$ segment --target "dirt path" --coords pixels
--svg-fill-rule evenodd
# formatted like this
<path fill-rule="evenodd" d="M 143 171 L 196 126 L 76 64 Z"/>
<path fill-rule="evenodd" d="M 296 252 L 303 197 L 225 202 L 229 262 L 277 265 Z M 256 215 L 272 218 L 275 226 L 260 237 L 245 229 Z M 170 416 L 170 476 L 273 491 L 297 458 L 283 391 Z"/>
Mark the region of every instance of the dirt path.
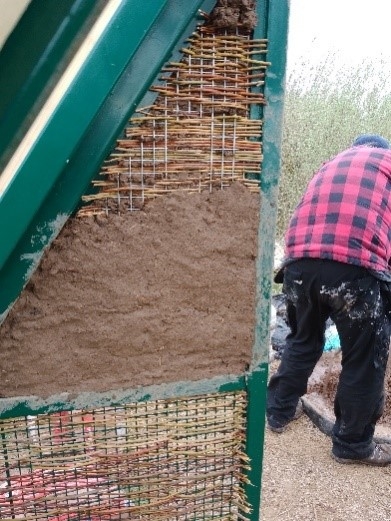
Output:
<path fill-rule="evenodd" d="M 375 468 L 356 465 L 340 465 L 330 457 L 331 441 L 305 416 L 291 424 L 283 434 L 277 434 L 267 431 L 265 440 L 261 513 L 261 521 L 291 521 L 295 520 L 306 521 L 391 521 L 391 468 Z"/>
<path fill-rule="evenodd" d="M 304 414 L 299 420 L 292 422 L 284 433 L 276 434 L 266 429 L 265 436 L 262 490 L 261 521 L 364 521 L 391 521 L 391 466 L 386 468 L 375 468 L 359 465 L 340 465 L 331 458 L 331 439 L 325 434 Z M 324 397 L 318 404 L 313 392 L 306 396 L 307 402 L 315 406 L 315 410 L 330 421 L 334 421 L 331 405 L 331 399 L 336 382 L 340 355 L 336 353 L 324 353 L 310 380 L 309 390 L 321 392 L 318 398 Z M 375 437 L 386 439 L 390 437 L 389 420 L 390 402 L 388 398 L 386 412 L 376 428 Z M 269 365 L 270 375 L 276 370 L 279 362 L 274 360 Z M 386 391 L 389 397 L 390 375 L 387 381 Z"/>

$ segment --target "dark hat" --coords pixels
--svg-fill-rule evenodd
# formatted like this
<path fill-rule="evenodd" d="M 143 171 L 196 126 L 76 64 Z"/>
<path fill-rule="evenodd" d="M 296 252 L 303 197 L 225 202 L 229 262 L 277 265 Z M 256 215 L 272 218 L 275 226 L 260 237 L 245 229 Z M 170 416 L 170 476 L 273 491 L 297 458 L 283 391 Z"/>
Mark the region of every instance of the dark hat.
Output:
<path fill-rule="evenodd" d="M 386 139 L 379 135 L 373 134 L 362 134 L 355 139 L 352 146 L 367 146 L 371 147 L 389 149 L 390 145 Z"/>

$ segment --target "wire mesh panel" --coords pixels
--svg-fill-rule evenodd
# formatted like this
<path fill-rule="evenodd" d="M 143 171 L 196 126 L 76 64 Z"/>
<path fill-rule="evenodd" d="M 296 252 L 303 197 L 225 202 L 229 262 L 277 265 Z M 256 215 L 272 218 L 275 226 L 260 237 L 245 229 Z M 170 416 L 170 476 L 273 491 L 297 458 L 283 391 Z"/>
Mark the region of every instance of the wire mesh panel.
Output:
<path fill-rule="evenodd" d="M 267 40 L 254 39 L 245 31 L 237 29 L 234 34 L 206 25 L 200 27 L 188 40 L 188 47 L 182 50 L 184 57 L 180 63 L 170 62 L 163 70 L 160 84 L 149 89 L 159 94 L 152 106 L 140 108 L 137 115 L 131 119 L 123 138 L 119 139 L 115 150 L 103 165 L 100 178 L 93 183 L 100 192 L 84 196 L 84 201 L 89 204 L 79 211 L 79 215 L 85 215 L 141 209 L 146 200 L 180 189 L 190 192 L 225 188 L 234 181 L 242 182 L 251 189 L 258 190 L 259 179 L 251 179 L 248 173 L 259 173 L 262 156 L 261 144 L 262 120 L 249 118 L 250 108 L 253 104 L 261 105 L 265 103 L 262 91 L 266 69 L 269 63 L 255 58 L 267 52 Z"/>
<path fill-rule="evenodd" d="M 150 401 L 85 411 L 62 412 L 0 421 L 1 454 L 0 519 L 68 521 L 89 521 L 126 519 L 139 520 L 212 520 L 245 519 L 248 508 L 243 492 L 247 459 L 244 453 L 245 432 L 246 396 L 244 392 L 210 394 L 190 398 Z"/>

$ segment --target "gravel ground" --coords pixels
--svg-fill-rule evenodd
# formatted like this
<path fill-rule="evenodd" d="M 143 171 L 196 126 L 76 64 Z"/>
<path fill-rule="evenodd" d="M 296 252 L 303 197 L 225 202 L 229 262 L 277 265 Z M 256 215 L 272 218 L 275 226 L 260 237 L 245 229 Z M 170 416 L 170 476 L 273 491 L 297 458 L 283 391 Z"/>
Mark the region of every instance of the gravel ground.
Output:
<path fill-rule="evenodd" d="M 331 456 L 331 439 L 320 431 L 305 413 L 299 420 L 292 422 L 284 433 L 276 434 L 266 429 L 264 448 L 261 513 L 261 521 L 391 521 L 391 466 L 379 468 L 357 464 L 345 465 L 335 462 Z M 383 429 L 389 434 L 388 421 L 382 427 L 379 425 L 378 435 L 384 434 Z M 272 360 L 269 367 L 270 375 L 277 369 L 278 362 Z M 388 372 L 391 376 L 391 359 Z M 271 361 L 273 352 L 271 349 Z"/>
<path fill-rule="evenodd" d="M 264 453 L 261 516 L 262 521 L 291 521 L 295 520 L 306 521 L 391 521 L 391 467 L 377 468 L 359 465 L 343 465 L 334 461 L 331 456 L 331 441 L 304 414 L 299 420 L 292 422 L 284 433 L 278 434 L 266 430 Z"/>

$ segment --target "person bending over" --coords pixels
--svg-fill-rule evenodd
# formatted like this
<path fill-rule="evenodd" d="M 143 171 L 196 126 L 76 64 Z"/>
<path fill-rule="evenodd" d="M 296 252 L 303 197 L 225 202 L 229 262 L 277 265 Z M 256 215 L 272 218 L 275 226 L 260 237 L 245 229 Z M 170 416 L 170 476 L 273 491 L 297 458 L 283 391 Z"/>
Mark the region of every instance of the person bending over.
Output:
<path fill-rule="evenodd" d="M 391 152 L 389 142 L 377 134 L 365 134 L 357 137 L 351 146 L 323 164 L 310 181 L 291 218 L 285 237 L 285 255 L 280 275 L 287 306 L 287 317 L 290 329 L 279 367 L 268 383 L 266 412 L 268 429 L 278 433 L 283 432 L 290 421 L 298 416 L 302 396 L 306 393 L 308 380 L 322 354 L 325 340 L 326 321 L 329 317 L 334 321 L 340 338 L 341 350 L 341 371 L 334 401 L 335 421 L 332 432 L 332 455 L 339 463 L 361 463 L 370 465 L 383 466 L 391 463 L 391 445 L 374 443 L 375 425 L 382 415 L 384 407 L 384 380 L 389 351 L 391 324 L 390 290 L 391 286 Z"/>

